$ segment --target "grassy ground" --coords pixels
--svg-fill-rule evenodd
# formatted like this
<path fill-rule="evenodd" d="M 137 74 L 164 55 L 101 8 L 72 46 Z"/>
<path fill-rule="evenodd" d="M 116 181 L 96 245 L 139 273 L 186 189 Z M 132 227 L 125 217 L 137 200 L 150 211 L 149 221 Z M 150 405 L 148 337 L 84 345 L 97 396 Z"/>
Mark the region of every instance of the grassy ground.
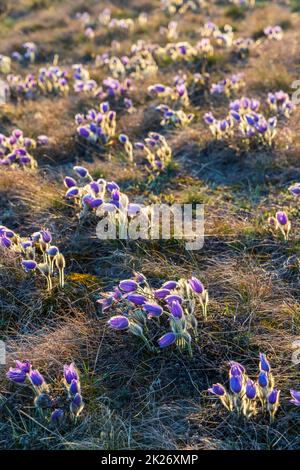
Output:
<path fill-rule="evenodd" d="M 0 333 L 7 343 L 9 366 L 18 358 L 28 358 L 38 367 L 57 394 L 62 391 L 61 372 L 63 363 L 75 361 L 82 374 L 82 390 L 86 406 L 81 418 L 74 424 L 67 424 L 58 430 L 48 425 L 36 414 L 29 389 L 8 383 L 1 365 L 0 400 L 0 447 L 7 449 L 151 449 L 300 449 L 300 415 L 296 408 L 284 400 L 272 427 L 261 415 L 248 421 L 229 414 L 206 392 L 211 383 L 226 381 L 229 360 L 241 361 L 253 375 L 257 373 L 258 351 L 264 351 L 270 359 L 277 385 L 287 397 L 289 388 L 300 388 L 300 369 L 292 363 L 292 343 L 300 335 L 299 252 L 299 205 L 286 189 L 299 180 L 300 108 L 296 108 L 275 148 L 268 150 L 241 150 L 238 146 L 214 142 L 201 117 L 213 107 L 220 116 L 226 113 L 227 101 L 214 102 L 210 97 L 196 101 L 190 107 L 196 118 L 189 128 L 165 133 L 174 153 L 174 167 L 149 185 L 143 164 L 131 165 L 118 150 L 112 149 L 108 158 L 78 144 L 74 114 L 88 110 L 94 101 L 71 93 L 66 97 L 40 97 L 34 100 L 14 101 L 0 108 L 0 132 L 7 134 L 16 126 L 33 138 L 46 133 L 50 138 L 50 146 L 38 151 L 39 170 L 33 172 L 7 169 L 0 171 L 0 222 L 24 235 L 45 226 L 51 230 L 67 261 L 66 288 L 47 293 L 42 282 L 26 276 L 13 256 L 0 252 Z M 134 270 L 141 271 L 156 285 L 169 278 L 197 276 L 208 286 L 211 297 L 208 322 L 199 322 L 200 339 L 191 358 L 169 349 L 156 356 L 146 353 L 137 339 L 113 333 L 107 329 L 107 315 L 100 312 L 95 301 L 101 293 L 131 275 Z M 96 238 L 94 227 L 80 228 L 70 204 L 64 199 L 63 177 L 79 162 L 93 173 L 118 182 L 131 200 L 151 202 L 205 203 L 206 236 L 204 249 L 189 253 L 179 242 L 102 242 Z M 290 93 L 292 82 L 300 78 L 299 5 L 279 2 L 257 2 L 256 9 L 244 12 L 220 2 L 199 13 L 190 12 L 179 18 L 179 40 L 194 41 L 201 24 L 210 19 L 220 26 L 230 22 L 239 36 L 259 38 L 264 27 L 281 22 L 285 38 L 280 42 L 265 42 L 240 61 L 225 51 L 215 54 L 207 68 L 214 81 L 238 71 L 245 74 L 244 96 L 264 97 L 270 91 L 281 89 Z M 104 31 L 92 41 L 84 37 L 75 18 L 76 12 L 88 11 L 95 19 L 100 11 L 98 1 L 21 0 L 3 2 L 0 20 L 0 53 L 10 54 L 25 41 L 35 41 L 40 51 L 38 62 L 28 68 L 33 72 L 59 54 L 59 63 L 67 67 L 83 61 L 101 81 L 108 71 L 93 69 L 94 57 L 110 48 L 112 34 Z M 153 126 L 153 104 L 147 95 L 147 86 L 159 82 L 169 84 L 178 70 L 177 64 L 164 64 L 156 75 L 137 82 L 133 99 L 137 111 L 132 116 L 121 112 L 117 128 L 140 140 Z M 148 28 L 137 28 L 132 37 L 119 37 L 121 54 L 140 38 L 148 42 L 164 42 L 157 32 L 170 20 L 161 12 L 159 0 L 107 1 L 115 16 L 136 18 L 143 10 L 149 14 Z M 289 243 L 272 237 L 267 227 L 267 218 L 277 210 L 287 210 L 293 224 Z M 15 64 L 14 71 L 25 75 L 28 71 Z"/>

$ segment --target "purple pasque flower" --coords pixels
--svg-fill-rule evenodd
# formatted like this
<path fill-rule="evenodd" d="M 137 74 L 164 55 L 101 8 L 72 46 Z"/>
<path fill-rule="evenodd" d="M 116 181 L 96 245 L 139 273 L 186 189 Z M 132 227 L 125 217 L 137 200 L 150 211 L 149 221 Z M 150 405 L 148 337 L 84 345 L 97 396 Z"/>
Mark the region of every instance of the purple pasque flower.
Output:
<path fill-rule="evenodd" d="M 297 183 L 293 185 L 288 188 L 291 193 L 296 196 L 299 196 L 300 194 L 300 183 Z"/>
<path fill-rule="evenodd" d="M 54 257 L 55 256 L 59 253 L 59 251 L 58 247 L 54 246 L 49 246 L 51 247 L 47 250 L 47 254 Z"/>
<path fill-rule="evenodd" d="M 69 387 L 69 393 L 72 395 L 77 395 L 75 394 L 80 393 L 80 385 L 78 380 L 74 379 L 73 378 Z"/>
<path fill-rule="evenodd" d="M 288 222 L 288 217 L 286 213 L 282 211 L 278 211 L 276 214 L 276 219 L 279 224 L 283 226 L 285 226 Z"/>
<path fill-rule="evenodd" d="M 91 209 L 95 209 L 102 205 L 103 204 L 103 200 L 99 198 L 92 198 L 88 203 Z"/>
<path fill-rule="evenodd" d="M 165 282 L 162 286 L 162 288 L 170 290 L 175 290 L 178 285 L 179 284 L 175 281 L 169 281 Z"/>
<path fill-rule="evenodd" d="M 170 290 L 168 289 L 162 288 L 154 291 L 154 295 L 156 299 L 163 299 L 167 297 L 167 296 L 171 294 Z"/>
<path fill-rule="evenodd" d="M 259 353 L 260 364 L 259 364 L 261 372 L 262 371 L 264 371 L 268 373 L 271 371 L 271 367 L 267 359 L 265 354 L 261 353 Z"/>
<path fill-rule="evenodd" d="M 165 348 L 171 345 L 176 341 L 176 337 L 175 333 L 171 332 L 169 332 L 165 334 L 158 340 L 158 344 L 161 349 Z"/>
<path fill-rule="evenodd" d="M 145 304 L 147 299 L 146 298 L 144 295 L 138 294 L 130 294 L 127 296 L 127 300 L 137 305 L 141 305 Z"/>
<path fill-rule="evenodd" d="M 208 389 L 209 392 L 220 397 L 225 395 L 226 393 L 226 391 L 222 384 L 216 383 L 218 384 L 213 384 L 211 388 Z"/>
<path fill-rule="evenodd" d="M 44 135 L 40 135 L 37 137 L 37 141 L 39 145 L 48 145 L 49 141 L 49 140 L 48 136 Z"/>
<path fill-rule="evenodd" d="M 49 230 L 42 230 L 40 231 L 42 238 L 42 240 L 46 243 L 50 243 L 52 240 L 52 236 Z"/>
<path fill-rule="evenodd" d="M 52 423 L 58 423 L 63 419 L 64 415 L 64 410 L 59 408 L 53 411 L 50 418 Z"/>
<path fill-rule="evenodd" d="M 79 380 L 78 374 L 74 363 L 69 364 L 71 365 L 65 364 L 64 367 L 64 376 L 65 382 L 69 385 L 71 384 L 72 380 Z"/>
<path fill-rule="evenodd" d="M 119 284 L 119 288 L 123 291 L 128 293 L 130 292 L 134 292 L 138 289 L 138 285 L 137 282 L 131 279 L 126 279 L 128 280 L 122 280 Z"/>
<path fill-rule="evenodd" d="M 77 187 L 77 183 L 75 179 L 71 177 L 66 176 L 64 179 L 64 183 L 67 188 Z"/>
<path fill-rule="evenodd" d="M 258 378 L 258 383 L 261 388 L 266 388 L 268 385 L 269 381 L 267 372 L 266 372 L 262 370 L 259 375 Z"/>
<path fill-rule="evenodd" d="M 197 294 L 202 294 L 204 290 L 204 287 L 202 283 L 198 278 L 194 277 L 192 277 L 188 282 L 193 291 Z"/>
<path fill-rule="evenodd" d="M 73 198 L 79 195 L 79 188 L 75 187 L 72 187 L 67 191 L 65 196 L 68 198 Z"/>
<path fill-rule="evenodd" d="M 170 311 L 171 309 L 171 315 L 172 313 L 173 317 L 180 319 L 183 317 L 183 309 L 181 305 L 178 301 L 173 301 L 171 304 Z"/>
<path fill-rule="evenodd" d="M 108 324 L 112 329 L 119 330 L 124 330 L 128 328 L 130 324 L 128 318 L 124 316 L 120 315 L 118 315 L 110 318 L 109 322 L 108 320 Z"/>
<path fill-rule="evenodd" d="M 181 305 L 183 301 L 183 298 L 179 295 L 175 294 L 171 294 L 167 296 L 166 296 L 164 300 L 169 304 L 167 305 L 171 305 L 171 304 L 176 301 L 180 303 Z"/>
<path fill-rule="evenodd" d="M 203 120 L 204 118 L 205 123 L 209 125 L 213 124 L 215 121 L 215 119 L 212 113 L 210 112 L 205 114 Z"/>
<path fill-rule="evenodd" d="M 27 375 L 26 371 L 22 370 L 18 368 L 13 368 L 11 367 L 6 374 L 6 377 L 10 380 L 16 383 L 24 383 L 26 379 Z"/>
<path fill-rule="evenodd" d="M 17 369 L 19 369 L 24 372 L 28 374 L 31 368 L 31 365 L 29 361 L 27 360 L 23 362 L 18 360 L 15 361 Z"/>
<path fill-rule="evenodd" d="M 29 378 L 33 386 L 39 387 L 42 386 L 45 382 L 45 381 L 41 373 L 36 369 L 31 369 L 31 371 L 29 373 Z"/>
<path fill-rule="evenodd" d="M 292 398 L 292 400 L 290 400 L 291 403 L 297 406 L 300 406 L 300 392 L 292 389 L 290 389 L 290 393 Z"/>
<path fill-rule="evenodd" d="M 242 366 L 239 362 L 233 361 L 229 361 L 230 369 L 229 375 L 232 376 L 242 375 L 245 373 L 245 369 L 243 365 Z"/>
<path fill-rule="evenodd" d="M 73 168 L 76 173 L 81 177 L 83 178 L 88 176 L 89 174 L 88 170 L 84 167 L 80 166 L 74 166 Z"/>
<path fill-rule="evenodd" d="M 251 400 L 256 398 L 257 392 L 257 388 L 256 384 L 253 380 L 249 379 L 248 379 L 246 383 L 246 397 Z"/>
<path fill-rule="evenodd" d="M 80 393 L 77 393 L 73 398 L 73 399 L 70 405 L 70 409 L 72 413 L 76 416 L 78 416 L 82 409 L 84 404 L 83 403 L 83 399 Z"/>
<path fill-rule="evenodd" d="M 242 375 L 232 375 L 230 379 L 230 388 L 233 393 L 238 394 L 242 391 L 243 385 L 243 379 Z"/>
<path fill-rule="evenodd" d="M 23 268 L 24 268 L 26 272 L 34 270 L 37 268 L 37 264 L 36 261 L 32 260 L 28 260 L 22 259 L 21 263 Z"/>
<path fill-rule="evenodd" d="M 146 303 L 143 305 L 143 309 L 147 312 L 148 316 L 148 318 L 157 317 L 161 316 L 163 312 L 163 308 L 159 305 L 155 303 Z"/>
<path fill-rule="evenodd" d="M 269 394 L 268 397 L 268 402 L 270 405 L 274 405 L 278 403 L 279 401 L 279 399 L 280 391 L 274 388 Z"/>

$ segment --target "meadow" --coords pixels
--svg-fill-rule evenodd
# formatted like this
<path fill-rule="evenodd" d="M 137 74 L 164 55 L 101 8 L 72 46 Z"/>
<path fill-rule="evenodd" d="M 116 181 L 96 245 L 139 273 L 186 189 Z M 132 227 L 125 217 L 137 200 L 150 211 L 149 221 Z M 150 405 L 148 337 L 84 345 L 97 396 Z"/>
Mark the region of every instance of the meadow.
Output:
<path fill-rule="evenodd" d="M 0 366 L 0 449 L 87 450 L 300 450 L 300 271 L 299 252 L 300 206 L 300 1 L 206 0 L 1 0 L 0 5 L 0 340 L 7 353 Z M 168 239 L 101 239 L 96 228 L 105 219 L 114 227 L 121 222 L 137 222 L 148 217 L 147 207 L 154 205 L 204 205 L 204 246 L 200 249 L 186 250 L 186 239 L 177 239 L 173 232 Z"/>

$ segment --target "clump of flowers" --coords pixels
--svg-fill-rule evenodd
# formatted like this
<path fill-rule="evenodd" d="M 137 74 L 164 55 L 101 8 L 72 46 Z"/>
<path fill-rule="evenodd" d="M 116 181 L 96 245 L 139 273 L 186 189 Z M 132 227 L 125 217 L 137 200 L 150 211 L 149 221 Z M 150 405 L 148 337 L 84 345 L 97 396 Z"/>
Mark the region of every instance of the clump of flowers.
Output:
<path fill-rule="evenodd" d="M 21 52 L 15 51 L 12 53 L 12 59 L 18 62 L 27 62 L 34 63 L 35 61 L 37 51 L 37 47 L 35 43 L 33 42 L 25 42 L 22 46 L 22 50 Z"/>
<path fill-rule="evenodd" d="M 111 18 L 108 24 L 107 25 L 108 29 L 112 32 L 124 32 L 128 34 L 131 34 L 134 30 L 134 21 L 130 18 L 119 19 L 117 18 Z"/>
<path fill-rule="evenodd" d="M 235 412 L 246 417 L 248 419 L 258 414 L 259 410 L 263 413 L 268 412 L 270 417 L 270 421 L 273 422 L 276 413 L 279 407 L 279 401 L 280 391 L 274 387 L 274 379 L 269 362 L 264 354 L 260 352 L 259 375 L 255 381 L 249 378 L 244 367 L 239 363 L 232 361 L 230 363 L 229 378 L 230 392 L 227 391 L 224 386 L 218 383 L 213 385 L 208 391 L 218 397 L 222 403 L 229 412 Z"/>
<path fill-rule="evenodd" d="M 172 160 L 172 151 L 165 138 L 163 135 L 154 132 L 150 132 L 147 138 L 144 139 L 144 142 L 138 142 L 134 144 L 135 148 L 144 152 L 152 173 L 159 173 L 165 169 L 166 169 Z"/>
<path fill-rule="evenodd" d="M 37 83 L 41 91 L 46 94 L 51 93 L 62 95 L 67 95 L 69 92 L 69 86 L 68 82 L 67 71 L 62 69 L 57 65 L 50 65 L 52 66 L 40 68 L 37 79 Z"/>
<path fill-rule="evenodd" d="M 81 93 L 90 94 L 95 97 L 101 96 L 102 89 L 100 89 L 96 81 L 90 78 L 90 74 L 88 70 L 81 64 L 73 64 L 72 68 L 73 70 L 73 77 L 74 81 L 73 86 L 75 93 Z"/>
<path fill-rule="evenodd" d="M 277 134 L 277 116 L 268 117 L 260 111 L 261 103 L 258 99 L 243 97 L 230 103 L 229 108 L 229 113 L 225 119 L 217 120 L 211 112 L 204 115 L 204 122 L 208 125 L 213 136 L 218 140 L 225 140 L 234 136 L 241 137 L 246 142 L 254 141 L 271 146 Z M 269 95 L 267 102 L 272 111 L 280 115 L 289 116 L 292 109 L 292 105 L 286 96 L 282 97 L 282 92 L 278 92 L 277 97 L 274 93 L 274 99 Z M 270 104 L 272 100 L 272 105 Z"/>
<path fill-rule="evenodd" d="M 282 28 L 278 25 L 274 26 L 269 26 L 264 29 L 264 33 L 265 35 L 268 39 L 280 41 L 283 37 L 283 32 Z"/>
<path fill-rule="evenodd" d="M 84 404 L 81 392 L 79 373 L 74 363 L 64 365 L 64 378 L 63 382 L 67 392 L 67 398 L 63 407 L 57 408 L 58 398 L 53 398 L 50 393 L 50 388 L 43 376 L 38 369 L 34 369 L 29 361 L 21 361 L 17 360 L 15 368 L 10 367 L 6 375 L 9 380 L 17 384 L 22 384 L 29 383 L 35 395 L 34 402 L 35 406 L 42 416 L 46 418 L 54 424 L 59 424 L 69 415 L 72 419 L 76 419 L 80 415 L 84 408 Z"/>
<path fill-rule="evenodd" d="M 143 43 L 143 41 L 140 41 L 132 46 L 130 54 L 125 56 L 119 57 L 115 55 L 111 56 L 107 53 L 100 56 L 97 56 L 95 62 L 96 66 L 107 67 L 110 73 L 114 78 L 123 79 L 127 77 L 131 77 L 134 79 L 142 79 L 146 76 L 154 75 L 157 72 L 158 68 L 154 55 L 154 48 Z"/>
<path fill-rule="evenodd" d="M 156 107 L 156 110 L 159 111 L 162 116 L 162 119 L 160 123 L 163 126 L 179 127 L 183 128 L 188 126 L 194 118 L 194 114 L 191 113 L 187 114 L 182 110 L 175 110 L 170 108 L 166 105 L 160 105 Z"/>
<path fill-rule="evenodd" d="M 193 61 L 197 59 L 204 59 L 212 55 L 214 51 L 213 45 L 211 43 L 209 38 L 203 38 L 195 46 L 187 42 L 168 43 L 164 46 L 160 46 L 155 50 L 155 54 L 158 60 L 163 60 L 167 58 L 172 61 L 177 63 L 180 62 L 189 62 Z"/>
<path fill-rule="evenodd" d="M 37 93 L 38 89 L 37 81 L 33 74 L 28 74 L 24 79 L 19 75 L 9 74 L 7 77 L 7 81 L 10 87 L 11 93 L 17 97 L 31 98 Z"/>
<path fill-rule="evenodd" d="M 288 94 L 281 90 L 279 91 L 274 93 L 270 93 L 269 92 L 267 101 L 271 111 L 277 114 L 277 115 L 281 115 L 287 118 L 289 118 L 294 108 L 294 106 Z"/>
<path fill-rule="evenodd" d="M 158 83 L 154 85 L 148 87 L 148 91 L 151 96 L 157 97 L 165 102 L 170 103 L 174 103 L 175 106 L 180 106 L 189 107 L 189 98 L 187 89 L 185 81 L 182 79 L 179 80 L 179 77 L 175 77 L 174 82 L 175 80 L 175 86 L 173 87 L 166 86 L 162 84 Z"/>
<path fill-rule="evenodd" d="M 65 259 L 58 247 L 52 244 L 52 236 L 49 230 L 44 229 L 34 233 L 28 237 L 21 237 L 13 231 L 4 226 L 0 226 L 0 246 L 15 253 L 20 258 L 21 264 L 26 273 L 40 273 L 46 278 L 48 292 L 53 288 L 53 279 L 58 271 L 59 283 L 60 287 L 64 287 L 64 281 Z"/>
<path fill-rule="evenodd" d="M 68 199 L 73 200 L 76 206 L 80 209 L 79 218 L 83 218 L 91 211 L 98 212 L 99 207 L 105 212 L 107 209 L 111 213 L 113 208 L 117 211 L 118 210 L 128 206 L 128 197 L 120 191 L 120 188 L 116 182 L 109 182 L 103 179 L 94 180 L 86 168 L 79 166 L 75 166 L 74 170 L 80 179 L 79 184 L 73 177 L 65 176 L 64 183 L 67 189 L 65 197 Z"/>
<path fill-rule="evenodd" d="M 269 217 L 268 220 L 268 224 L 270 228 L 274 235 L 277 232 L 281 233 L 286 241 L 288 240 L 290 231 L 291 229 L 291 223 L 286 213 L 282 211 L 277 211 L 275 217 Z"/>
<path fill-rule="evenodd" d="M 78 114 L 75 117 L 75 121 L 78 126 L 77 131 L 80 137 L 94 144 L 109 145 L 116 134 L 116 112 L 111 110 L 108 102 L 104 102 L 100 104 L 99 111 L 95 109 L 90 109 L 86 115 Z"/>
<path fill-rule="evenodd" d="M 108 324 L 110 328 L 119 331 L 125 330 L 139 337 L 150 351 L 157 351 L 156 344 L 161 350 L 174 344 L 180 350 L 186 350 L 192 355 L 192 341 L 197 339 L 198 333 L 197 305 L 201 308 L 203 321 L 207 320 L 208 293 L 200 280 L 193 276 L 190 280 L 165 281 L 159 289 L 152 288 L 144 275 L 136 273 L 134 278 L 121 281 L 114 291 L 101 295 L 105 298 L 99 300 L 103 312 L 111 308 L 114 308 L 114 315 L 109 319 Z M 167 332 L 161 336 L 161 326 L 167 328 Z"/>
<path fill-rule="evenodd" d="M 213 95 L 217 95 L 224 94 L 228 97 L 232 96 L 235 93 L 239 92 L 245 85 L 245 83 L 243 79 L 243 74 L 233 74 L 231 76 L 211 85 L 210 92 Z"/>
<path fill-rule="evenodd" d="M 198 12 L 201 8 L 207 4 L 207 0 L 161 0 L 161 5 L 162 9 L 166 11 L 169 15 L 175 15 L 176 13 L 181 14 L 183 14 L 190 10 L 194 12 Z"/>
<path fill-rule="evenodd" d="M 39 136 L 36 140 L 26 137 L 24 137 L 23 132 L 19 129 L 14 129 L 11 134 L 12 135 L 6 136 L 0 133 L 0 166 L 8 166 L 12 168 L 19 167 L 23 168 L 28 167 L 33 169 L 37 167 L 37 163 L 35 159 L 30 152 L 35 149 L 39 145 L 45 145 L 49 142 L 47 136 Z"/>

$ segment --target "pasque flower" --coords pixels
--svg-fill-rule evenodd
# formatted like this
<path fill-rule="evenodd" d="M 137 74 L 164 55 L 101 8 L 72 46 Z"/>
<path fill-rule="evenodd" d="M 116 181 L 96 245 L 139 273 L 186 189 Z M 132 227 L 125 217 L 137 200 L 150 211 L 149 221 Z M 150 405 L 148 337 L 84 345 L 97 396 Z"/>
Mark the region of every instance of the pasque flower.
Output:
<path fill-rule="evenodd" d="M 128 328 L 129 326 L 129 320 L 128 318 L 124 316 L 118 315 L 119 316 L 114 316 L 109 319 L 108 324 L 112 329 L 120 330 L 124 330 Z"/>
<path fill-rule="evenodd" d="M 158 344 L 161 349 L 168 347 L 174 343 L 175 343 L 176 339 L 176 335 L 172 332 L 169 332 L 165 334 L 158 340 Z"/>

